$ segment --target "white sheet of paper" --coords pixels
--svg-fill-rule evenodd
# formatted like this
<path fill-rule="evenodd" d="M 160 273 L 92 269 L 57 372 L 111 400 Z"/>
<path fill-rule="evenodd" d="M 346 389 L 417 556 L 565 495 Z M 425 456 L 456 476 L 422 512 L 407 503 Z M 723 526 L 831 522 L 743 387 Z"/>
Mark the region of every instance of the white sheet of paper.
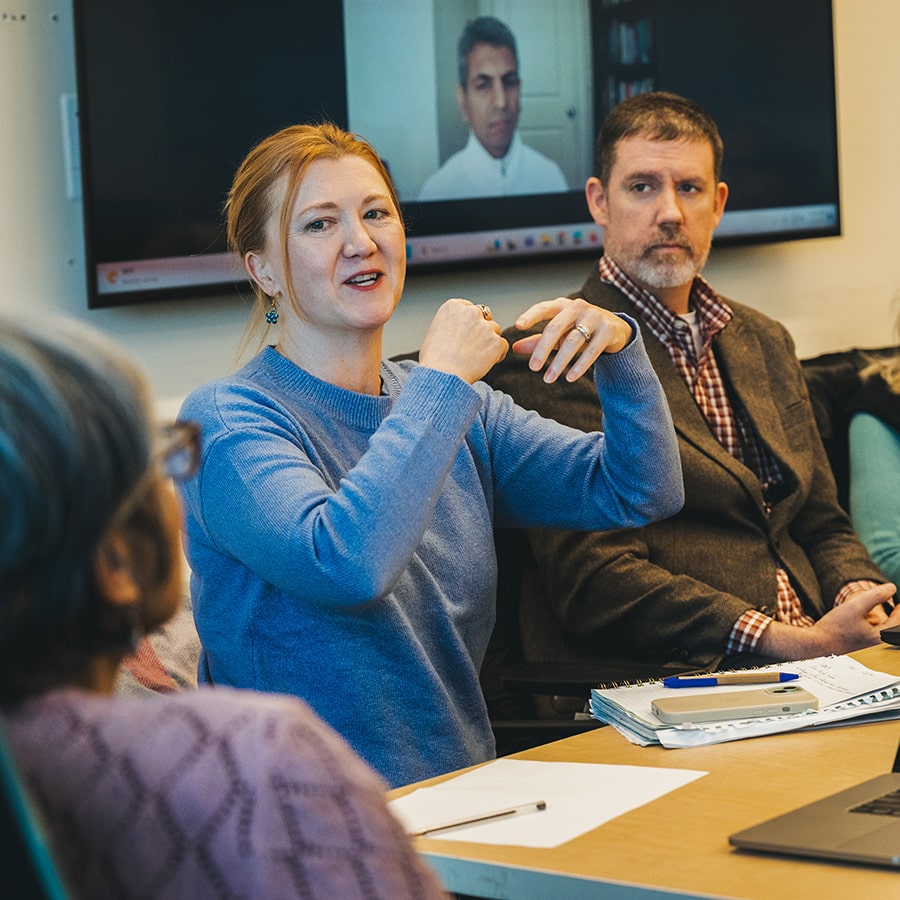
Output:
<path fill-rule="evenodd" d="M 535 810 L 488 822 L 463 826 L 433 834 L 435 839 L 548 848 L 564 843 L 624 813 L 647 803 L 706 774 L 702 771 L 635 766 L 500 759 L 432 787 L 421 788 L 390 802 L 390 809 L 408 832 L 419 831 L 440 823 L 540 801 L 547 802 L 545 811 Z"/>

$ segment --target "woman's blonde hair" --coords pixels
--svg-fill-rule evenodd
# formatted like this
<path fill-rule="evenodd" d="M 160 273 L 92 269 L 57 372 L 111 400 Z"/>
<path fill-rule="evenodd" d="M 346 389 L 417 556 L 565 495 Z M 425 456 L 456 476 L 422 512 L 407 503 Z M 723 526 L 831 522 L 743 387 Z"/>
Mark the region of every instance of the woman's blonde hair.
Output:
<path fill-rule="evenodd" d="M 890 356 L 873 359 L 860 371 L 860 379 L 864 381 L 873 377 L 880 376 L 887 384 L 891 392 L 900 395 L 900 347 L 898 352 Z M 895 330 L 900 338 L 900 315 L 895 322 Z M 894 299 L 894 303 L 900 303 L 900 293 Z"/>
<path fill-rule="evenodd" d="M 886 359 L 876 360 L 870 363 L 861 370 L 860 378 L 864 381 L 871 377 L 880 376 L 887 384 L 892 393 L 900 394 L 900 353 Z"/>
<path fill-rule="evenodd" d="M 321 159 L 337 160 L 345 156 L 357 156 L 369 162 L 383 178 L 398 214 L 400 206 L 389 172 L 374 148 L 365 140 L 330 123 L 291 125 L 264 139 L 249 152 L 237 170 L 225 204 L 228 244 L 243 262 L 248 252 L 261 252 L 265 249 L 267 225 L 273 217 L 278 216 L 282 263 L 287 279 L 288 300 L 296 307 L 297 301 L 293 288 L 287 246 L 288 227 L 294 199 L 310 164 Z M 265 323 L 265 311 L 272 301 L 255 281 L 254 288 L 257 300 L 248 323 L 249 333 Z M 288 180 L 280 210 L 276 208 L 275 186 L 284 176 Z"/>

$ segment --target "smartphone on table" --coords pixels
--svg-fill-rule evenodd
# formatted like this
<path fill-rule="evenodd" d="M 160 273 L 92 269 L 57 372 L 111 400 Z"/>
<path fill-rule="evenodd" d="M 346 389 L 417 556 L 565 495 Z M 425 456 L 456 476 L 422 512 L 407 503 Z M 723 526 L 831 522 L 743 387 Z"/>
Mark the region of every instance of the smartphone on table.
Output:
<path fill-rule="evenodd" d="M 817 698 L 801 686 L 789 684 L 777 685 L 757 690 L 719 692 L 715 687 L 704 692 L 686 695 L 682 694 L 657 698 L 651 702 L 651 710 L 663 723 L 670 724 L 698 723 L 792 714 L 819 708 Z"/>

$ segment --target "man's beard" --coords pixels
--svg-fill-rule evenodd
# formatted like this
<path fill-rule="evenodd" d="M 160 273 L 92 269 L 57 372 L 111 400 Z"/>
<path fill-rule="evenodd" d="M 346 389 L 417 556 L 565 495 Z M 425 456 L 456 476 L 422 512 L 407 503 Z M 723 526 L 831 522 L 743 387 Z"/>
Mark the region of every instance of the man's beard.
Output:
<path fill-rule="evenodd" d="M 676 231 L 667 234 L 664 228 L 660 236 L 659 242 L 680 244 L 687 256 L 681 259 L 663 258 L 656 258 L 654 252 L 657 242 L 650 243 L 636 256 L 624 255 L 616 256 L 614 251 L 610 254 L 623 269 L 635 280 L 653 290 L 675 288 L 691 283 L 696 275 L 700 273 L 706 264 L 710 251 L 711 239 L 699 255 L 687 240 Z"/>

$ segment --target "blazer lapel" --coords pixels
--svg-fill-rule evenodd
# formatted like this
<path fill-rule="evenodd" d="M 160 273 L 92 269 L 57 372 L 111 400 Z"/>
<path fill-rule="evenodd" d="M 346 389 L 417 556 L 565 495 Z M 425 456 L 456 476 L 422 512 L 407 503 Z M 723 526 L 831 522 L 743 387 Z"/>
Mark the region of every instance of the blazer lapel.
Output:
<path fill-rule="evenodd" d="M 603 283 L 596 269 L 585 284 L 581 296 L 586 296 L 608 309 L 626 313 L 638 322 L 648 355 L 665 392 L 679 436 L 728 472 L 741 483 L 756 503 L 762 507 L 762 494 L 758 479 L 752 471 L 733 457 L 716 438 L 687 385 L 672 361 L 667 350 L 644 324 L 633 303 L 619 290 Z M 747 386 L 752 396 L 742 391 L 739 395 L 754 421 L 776 422 L 781 438 L 779 449 L 784 445 L 784 435 L 776 408 L 758 374 L 766 370 L 762 363 L 762 354 L 756 339 L 751 336 L 745 348 L 741 325 L 733 319 L 719 336 L 716 345 L 717 360 L 725 359 L 735 379 Z"/>
<path fill-rule="evenodd" d="M 744 406 L 752 422 L 757 423 L 757 432 L 760 438 L 783 464 L 792 457 L 792 451 L 785 433 L 781 416 L 769 385 L 769 370 L 757 337 L 752 331 L 742 327 L 741 323 L 733 320 L 718 338 L 717 358 L 739 400 Z"/>
<path fill-rule="evenodd" d="M 652 334 L 637 316 L 637 310 L 623 309 L 637 319 L 641 329 L 648 355 L 664 389 L 672 414 L 676 431 L 680 437 L 716 463 L 726 469 L 745 486 L 755 499 L 760 493 L 759 482 L 751 471 L 732 456 L 722 445 L 714 434 L 685 381 L 672 361 L 667 349 Z M 730 330 L 730 324 L 719 340 Z"/>

